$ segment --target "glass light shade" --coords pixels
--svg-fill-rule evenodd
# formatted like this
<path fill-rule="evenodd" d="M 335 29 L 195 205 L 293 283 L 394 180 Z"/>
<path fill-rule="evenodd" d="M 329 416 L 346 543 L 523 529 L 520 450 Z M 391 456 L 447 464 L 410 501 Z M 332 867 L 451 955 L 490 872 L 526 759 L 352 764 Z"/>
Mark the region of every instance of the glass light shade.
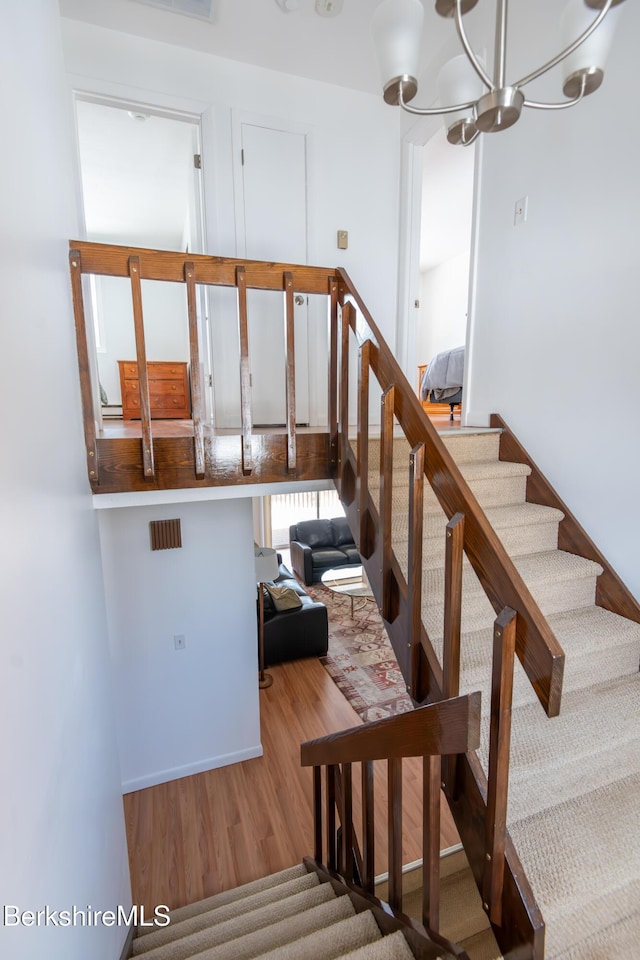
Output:
<path fill-rule="evenodd" d="M 462 54 L 446 62 L 440 70 L 437 79 L 438 104 L 443 107 L 460 103 L 475 102 L 485 93 L 485 87 L 482 81 L 473 68 L 466 55 Z M 469 108 L 444 115 L 444 121 L 447 131 L 461 122 L 474 123 L 474 108 Z"/>
<path fill-rule="evenodd" d="M 585 76 L 588 82 L 585 94 L 593 92 L 600 85 L 617 24 L 621 11 L 610 9 L 600 25 L 582 45 L 563 61 L 563 76 L 565 83 L 565 95 L 576 96 L 580 88 L 580 77 Z M 569 46 L 588 28 L 597 15 L 597 11 L 586 6 L 584 0 L 572 0 L 566 8 L 562 20 L 562 42 L 564 46 Z M 574 81 L 573 88 L 571 84 L 572 77 Z"/>
<path fill-rule="evenodd" d="M 422 36 L 424 9 L 420 0 L 383 0 L 375 10 L 372 19 L 372 35 L 383 86 L 387 87 L 391 81 L 403 77 L 417 78 L 418 65 Z"/>
<path fill-rule="evenodd" d="M 271 548 L 261 547 L 257 547 L 254 552 L 255 564 L 255 580 L 260 583 L 271 581 L 277 578 L 279 571 L 279 567 L 276 550 Z"/>

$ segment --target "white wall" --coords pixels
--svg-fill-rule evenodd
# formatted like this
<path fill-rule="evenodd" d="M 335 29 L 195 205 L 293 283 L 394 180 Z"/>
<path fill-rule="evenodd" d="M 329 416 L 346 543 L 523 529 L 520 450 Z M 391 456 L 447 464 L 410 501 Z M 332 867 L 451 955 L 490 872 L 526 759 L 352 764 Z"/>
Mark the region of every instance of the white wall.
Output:
<path fill-rule="evenodd" d="M 476 302 L 471 341 L 473 361 L 467 395 L 470 422 L 482 424 L 493 410 L 504 416 L 634 593 L 640 597 L 640 566 L 637 559 L 637 533 L 640 528 L 640 504 L 636 492 L 640 479 L 640 447 L 637 416 L 640 405 L 638 294 L 638 225 L 640 214 L 637 159 L 640 152 L 640 129 L 629 121 L 629 91 L 637 88 L 636 39 L 640 34 L 640 6 L 626 2 L 602 89 L 578 107 L 556 115 L 528 111 L 511 131 L 484 138 L 483 149 Z M 514 201 L 529 195 L 528 222 L 513 228 Z M 530 22 L 526 41 L 532 48 L 537 40 Z"/>
<path fill-rule="evenodd" d="M 124 792 L 131 791 L 261 754 L 257 676 L 256 584 L 254 578 L 252 500 L 245 499 L 106 510 L 99 515 L 111 650 L 114 673 L 120 759 Z M 150 551 L 149 520 L 181 518 L 183 548 Z M 173 639 L 177 634 L 186 637 L 185 649 L 176 651 Z"/>
<path fill-rule="evenodd" d="M 69 20 L 64 22 L 65 58 L 71 84 L 78 89 L 136 98 L 148 103 L 192 110 L 203 115 L 203 162 L 210 254 L 242 257 L 236 245 L 234 180 L 238 180 L 239 158 L 234 151 L 232 128 L 239 112 L 301 126 L 309 133 L 308 179 L 309 187 L 309 263 L 347 268 L 385 337 L 395 346 L 398 230 L 399 114 L 385 105 L 382 98 L 288 75 Z M 224 357 L 215 373 L 225 381 L 216 389 L 237 398 L 238 363 L 235 354 L 225 355 L 226 344 L 214 344 L 214 359 Z M 310 369 L 313 422 L 325 421 L 325 372 L 319 359 Z M 322 311 L 310 339 L 310 355 L 320 358 L 326 347 L 326 320 Z M 349 250 L 337 251 L 337 229 L 349 230 Z"/>
<path fill-rule="evenodd" d="M 87 484 L 68 271 L 67 238 L 78 229 L 69 172 L 73 165 L 71 111 L 64 78 L 57 2 L 50 0 L 5 6 L 0 44 L 0 102 L 5 147 L 0 153 L 2 255 L 0 262 L 0 400 L 3 452 L 0 479 L 2 662 L 0 673 L 0 726 L 3 732 L 2 787 L 0 791 L 0 902 L 26 910 L 84 908 L 108 909 L 131 903 L 117 754 L 97 525 Z M 127 931 L 117 927 L 0 927 L 0 955 L 18 960 L 46 957 L 50 960 L 113 960 L 118 957 Z"/>
<path fill-rule="evenodd" d="M 468 296 L 469 286 L 469 252 L 467 251 L 421 273 L 420 306 L 418 328 L 418 355 L 420 363 L 428 362 L 438 353 L 464 344 L 466 340 Z"/>

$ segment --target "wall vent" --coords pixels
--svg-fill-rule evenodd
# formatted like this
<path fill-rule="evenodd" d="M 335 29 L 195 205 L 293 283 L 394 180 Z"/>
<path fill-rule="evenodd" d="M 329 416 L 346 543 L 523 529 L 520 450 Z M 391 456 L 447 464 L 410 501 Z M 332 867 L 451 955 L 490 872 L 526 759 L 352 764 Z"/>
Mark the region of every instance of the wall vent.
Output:
<path fill-rule="evenodd" d="M 210 22 L 214 21 L 217 12 L 218 0 L 135 0 L 135 2 L 141 3 L 171 12 Z"/>
<path fill-rule="evenodd" d="M 151 521 L 149 522 L 151 551 L 178 548 L 182 548 L 181 529 L 181 523 L 180 519 Z"/>

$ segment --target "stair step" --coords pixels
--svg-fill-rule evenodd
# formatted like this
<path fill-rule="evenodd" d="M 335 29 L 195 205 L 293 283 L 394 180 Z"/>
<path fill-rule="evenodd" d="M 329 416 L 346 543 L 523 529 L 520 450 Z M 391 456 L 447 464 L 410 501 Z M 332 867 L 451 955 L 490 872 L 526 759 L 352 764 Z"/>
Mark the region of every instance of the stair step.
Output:
<path fill-rule="evenodd" d="M 349 896 L 341 896 L 296 915 L 238 937 L 230 941 L 203 951 L 197 954 L 198 960 L 251 960 L 267 952 L 307 936 L 315 931 L 322 930 L 355 916 L 355 911 Z"/>
<path fill-rule="evenodd" d="M 413 955 L 402 933 L 397 931 L 371 944 L 341 955 L 337 960 L 414 960 Z M 323 954 L 319 952 L 316 956 L 317 960 L 323 960 Z"/>
<path fill-rule="evenodd" d="M 640 936 L 640 912 L 636 911 L 629 916 L 620 919 L 593 935 L 579 942 L 569 949 L 557 955 L 557 960 L 604 960 L 604 958 L 632 958 L 637 956 L 639 952 Z"/>
<path fill-rule="evenodd" d="M 250 882 L 229 890 L 223 891 L 200 901 L 172 910 L 170 914 L 172 924 L 178 923 L 199 913 L 204 913 L 243 898 L 297 878 L 305 876 L 307 872 L 303 864 L 297 864 L 284 870 Z M 138 930 L 138 937 L 150 933 L 152 928 L 145 927 Z"/>
<path fill-rule="evenodd" d="M 441 435 L 442 441 L 458 464 L 479 461 L 498 460 L 501 430 L 485 430 L 481 432 L 472 432 L 461 434 L 447 434 Z M 404 436 L 394 437 L 393 449 L 394 453 L 394 465 L 408 463 L 408 458 L 412 448 Z M 369 437 L 369 458 L 379 462 L 380 439 L 375 437 Z M 353 447 L 356 449 L 356 436 L 350 438 Z"/>
<path fill-rule="evenodd" d="M 563 516 L 560 510 L 535 504 L 523 503 L 485 509 L 486 515 L 502 542 L 508 554 L 513 557 L 549 551 L 557 549 L 558 535 L 558 525 Z M 445 555 L 447 517 L 441 509 L 430 508 L 424 511 L 423 524 L 423 564 L 428 570 L 444 565 Z M 406 572 L 408 551 L 408 516 L 394 514 L 392 522 L 392 545 L 402 569 Z"/>
<path fill-rule="evenodd" d="M 564 698 L 570 691 L 587 689 L 597 677 L 601 682 L 632 675 L 637 672 L 640 649 L 640 625 L 596 606 L 592 606 L 547 617 L 548 623 L 566 655 L 563 688 Z M 464 633 L 461 644 L 461 692 L 466 694 L 480 689 L 483 696 L 482 704 L 483 714 L 489 710 L 490 699 L 493 628 L 488 625 L 484 630 Z M 514 675 L 513 708 L 526 703 L 537 703 L 537 697 L 522 667 L 516 662 Z M 442 661 L 442 638 L 433 645 Z"/>
<path fill-rule="evenodd" d="M 595 604 L 596 577 L 603 571 L 597 563 L 562 551 L 555 550 L 527 556 L 513 558 L 513 562 L 542 612 L 545 616 L 569 610 L 575 610 Z M 462 629 L 465 633 L 480 630 L 492 623 L 496 614 L 470 564 L 463 571 Z M 423 571 L 422 585 L 423 595 L 423 619 L 431 639 L 442 637 L 442 613 L 443 609 L 445 572 L 443 568 Z"/>
<path fill-rule="evenodd" d="M 596 789 L 610 786 L 624 770 L 625 776 L 640 775 L 640 731 L 637 721 L 637 708 L 640 695 L 639 678 L 637 674 L 625 678 L 612 680 L 592 686 L 586 698 L 582 690 L 570 692 L 564 696 L 561 715 L 550 722 L 541 716 L 540 705 L 533 703 L 513 709 L 508 822 L 522 820 L 552 804 L 568 802 Z M 488 751 L 488 721 L 482 724 L 479 756 L 486 770 Z"/>
<path fill-rule="evenodd" d="M 350 918 L 275 949 L 260 954 L 260 960 L 315 960 L 320 957 L 324 960 L 333 960 L 344 955 L 351 955 L 356 951 L 363 949 L 381 939 L 381 934 L 371 911 L 364 911 Z"/>
<path fill-rule="evenodd" d="M 285 920 L 335 898 L 331 885 L 327 883 L 318 884 L 297 894 L 214 924 L 214 925 L 155 947 L 140 953 L 146 960 L 185 960 L 210 948 Z M 148 942 L 152 934 L 142 940 Z M 138 941 L 134 939 L 134 948 Z"/>
<path fill-rule="evenodd" d="M 637 773 L 574 799 L 548 808 L 510 825 L 509 830 L 546 922 L 547 960 L 563 955 L 579 943 L 609 926 L 612 919 L 621 919 L 637 911 L 640 900 L 640 845 L 637 841 L 640 822 L 640 777 Z M 585 767 L 585 779 L 592 774 Z"/>
<path fill-rule="evenodd" d="M 279 901 L 318 885 L 319 881 L 315 874 L 305 872 L 303 875 L 252 894 L 216 907 L 212 910 L 202 912 L 178 922 L 172 922 L 167 927 L 157 930 L 139 941 L 134 941 L 133 955 L 138 954 L 176 939 L 190 935 L 211 926 Z"/>
<path fill-rule="evenodd" d="M 460 471 L 483 508 L 525 502 L 526 496 L 526 482 L 531 470 L 527 465 L 502 461 L 485 461 L 460 464 Z M 395 495 L 402 494 L 405 500 L 408 496 L 409 472 L 408 462 L 406 468 L 393 468 L 393 487 Z M 368 485 L 375 502 L 380 486 L 379 468 L 370 463 L 368 478 Z M 424 499 L 425 504 L 438 505 L 437 497 L 430 485 L 425 484 Z"/>

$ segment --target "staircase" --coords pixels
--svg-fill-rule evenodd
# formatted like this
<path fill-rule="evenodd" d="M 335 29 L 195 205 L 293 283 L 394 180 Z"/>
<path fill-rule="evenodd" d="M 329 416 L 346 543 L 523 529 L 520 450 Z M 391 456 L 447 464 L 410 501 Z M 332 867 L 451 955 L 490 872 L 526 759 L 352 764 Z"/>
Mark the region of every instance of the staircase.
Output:
<path fill-rule="evenodd" d="M 564 692 L 561 715 L 550 722 L 539 706 L 534 690 L 517 662 L 514 680 L 507 826 L 546 923 L 546 957 L 567 960 L 601 960 L 605 957 L 640 955 L 640 731 L 639 624 L 595 605 L 596 587 L 604 568 L 594 561 L 558 549 L 558 523 L 564 518 L 560 509 L 526 502 L 527 465 L 499 460 L 500 431 L 442 437 L 565 652 Z M 494 611 L 468 560 L 462 562 L 461 646 L 461 692 L 482 690 L 483 717 L 479 758 L 487 771 L 491 698 L 491 658 Z M 422 618 L 435 651 L 442 661 L 445 566 L 445 542 L 442 532 L 448 519 L 430 489 L 424 496 L 423 541 Z M 408 524 L 409 475 L 407 441 L 394 440 L 392 546 L 404 575 L 408 577 Z M 369 490 L 375 502 L 381 488 L 375 441 L 370 440 Z"/>
<path fill-rule="evenodd" d="M 172 911 L 170 926 L 149 933 L 147 928 L 140 929 L 133 943 L 133 956 L 149 960 L 185 960 L 194 956 L 199 960 L 248 960 L 253 957 L 274 960 L 332 960 L 336 958 L 354 960 L 414 960 L 414 956 L 437 958 L 451 955 L 445 952 L 413 953 L 400 929 L 383 934 L 371 910 L 356 907 L 345 891 L 337 893 L 327 877 L 323 882 L 317 873 L 299 865 L 191 905 Z"/>

